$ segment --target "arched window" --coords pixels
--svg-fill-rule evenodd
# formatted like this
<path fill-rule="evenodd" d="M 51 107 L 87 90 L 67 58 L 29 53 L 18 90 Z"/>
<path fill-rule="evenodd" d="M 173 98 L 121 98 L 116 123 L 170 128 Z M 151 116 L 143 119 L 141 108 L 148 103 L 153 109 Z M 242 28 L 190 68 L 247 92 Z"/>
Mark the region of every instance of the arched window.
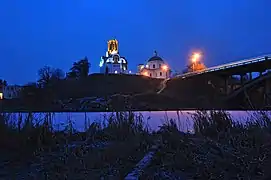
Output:
<path fill-rule="evenodd" d="M 160 76 L 162 76 L 162 72 L 160 72 Z"/>
<path fill-rule="evenodd" d="M 152 74 L 150 72 L 150 77 L 152 77 Z"/>
<path fill-rule="evenodd" d="M 153 64 L 153 68 L 155 68 L 155 64 Z"/>

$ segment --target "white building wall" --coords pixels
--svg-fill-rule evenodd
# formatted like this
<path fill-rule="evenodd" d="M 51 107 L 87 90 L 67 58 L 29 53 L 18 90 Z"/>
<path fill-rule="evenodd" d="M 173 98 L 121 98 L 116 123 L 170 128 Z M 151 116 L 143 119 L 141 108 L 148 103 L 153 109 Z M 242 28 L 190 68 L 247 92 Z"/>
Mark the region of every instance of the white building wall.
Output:
<path fill-rule="evenodd" d="M 5 99 L 19 98 L 20 97 L 20 93 L 22 88 L 21 86 L 11 85 L 12 86 L 8 86 L 4 87 L 3 95 Z"/>
<path fill-rule="evenodd" d="M 126 70 L 122 70 L 121 65 L 122 64 L 113 64 L 109 63 L 111 64 L 107 64 L 108 69 L 108 73 L 112 74 L 127 73 L 131 73 L 130 71 Z M 100 68 L 100 73 L 105 73 L 106 71 L 106 63 L 104 66 Z"/>
<path fill-rule="evenodd" d="M 156 61 L 149 61 L 144 69 L 142 69 L 141 73 L 146 74 L 143 72 L 147 72 L 149 77 L 156 78 L 161 78 L 165 79 L 170 77 L 170 69 L 166 70 L 161 69 L 163 68 L 161 67 L 166 66 L 168 65 L 166 64 L 162 61 L 158 61 L 160 60 Z"/>
<path fill-rule="evenodd" d="M 121 65 L 119 64 L 108 64 L 109 72 L 110 73 L 117 73 L 115 74 L 119 73 L 122 73 Z"/>
<path fill-rule="evenodd" d="M 102 64 L 101 68 L 100 66 L 100 71 L 101 73 L 105 73 L 106 71 L 106 65 L 108 68 L 108 73 L 113 73 L 117 74 L 122 73 L 129 73 L 128 69 L 123 70 L 122 65 L 126 64 L 127 63 L 125 59 L 123 58 L 119 58 L 118 63 L 114 63 L 114 61 L 112 57 L 109 58 L 108 58 L 104 64 Z"/>
<path fill-rule="evenodd" d="M 161 67 L 164 63 L 161 61 L 151 61 L 147 63 L 147 67 L 150 69 L 157 69 Z"/>
<path fill-rule="evenodd" d="M 164 79 L 169 78 L 169 71 L 164 71 L 160 69 L 146 69 L 142 72 L 146 72 L 146 71 L 148 72 L 148 76 L 154 78 L 160 78 Z"/>

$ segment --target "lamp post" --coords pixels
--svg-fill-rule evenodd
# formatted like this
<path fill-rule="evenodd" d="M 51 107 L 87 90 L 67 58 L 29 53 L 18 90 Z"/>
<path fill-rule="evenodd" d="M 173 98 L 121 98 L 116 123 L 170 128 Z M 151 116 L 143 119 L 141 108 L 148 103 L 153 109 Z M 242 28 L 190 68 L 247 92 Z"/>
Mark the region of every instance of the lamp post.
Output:
<path fill-rule="evenodd" d="M 199 53 L 193 53 L 192 58 L 191 56 L 192 66 L 192 72 L 196 71 L 195 70 L 195 64 L 197 64 L 197 63 L 201 57 L 201 54 Z"/>

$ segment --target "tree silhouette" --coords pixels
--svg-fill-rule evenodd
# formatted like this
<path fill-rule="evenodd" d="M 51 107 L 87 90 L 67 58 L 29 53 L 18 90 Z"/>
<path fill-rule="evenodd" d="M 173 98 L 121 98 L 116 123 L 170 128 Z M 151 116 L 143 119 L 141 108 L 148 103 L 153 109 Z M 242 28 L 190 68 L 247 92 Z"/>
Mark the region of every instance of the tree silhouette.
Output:
<path fill-rule="evenodd" d="M 88 77 L 89 72 L 90 64 L 87 57 L 85 57 L 85 58 L 76 62 L 74 62 L 72 68 L 71 68 L 69 73 L 67 74 L 68 78 L 81 78 Z"/>
<path fill-rule="evenodd" d="M 7 86 L 7 81 L 0 79 L 0 92 L 3 92 L 4 91 L 4 87 Z"/>
<path fill-rule="evenodd" d="M 3 86 L 7 86 L 7 81 L 5 80 L 0 79 L 0 86 L 2 87 Z"/>
<path fill-rule="evenodd" d="M 39 77 L 38 83 L 36 88 L 34 84 L 33 84 L 29 86 L 28 87 L 25 91 L 26 94 L 28 90 L 29 92 L 30 90 L 30 96 L 32 100 L 32 102 L 42 102 L 42 104 L 49 104 L 56 98 L 57 94 L 57 84 L 60 80 L 65 78 L 65 73 L 60 69 L 56 68 L 52 68 L 48 66 L 44 66 L 43 68 L 39 69 L 38 73 Z"/>
<path fill-rule="evenodd" d="M 44 87 L 50 85 L 59 80 L 64 78 L 65 76 L 64 72 L 60 69 L 56 68 L 57 69 L 53 68 L 52 68 L 48 66 L 44 66 L 44 67 L 38 70 L 38 74 L 39 78 L 38 83 L 41 87 Z"/>

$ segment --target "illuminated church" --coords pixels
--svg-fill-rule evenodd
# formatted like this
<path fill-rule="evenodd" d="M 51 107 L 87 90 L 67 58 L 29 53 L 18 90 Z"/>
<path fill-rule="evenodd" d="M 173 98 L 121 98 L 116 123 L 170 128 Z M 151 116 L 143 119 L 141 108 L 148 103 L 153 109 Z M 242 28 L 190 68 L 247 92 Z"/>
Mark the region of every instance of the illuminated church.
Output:
<path fill-rule="evenodd" d="M 162 58 L 158 56 L 156 50 L 154 53 L 154 56 L 150 58 L 146 64 L 147 65 L 141 64 L 139 64 L 138 67 L 138 74 L 141 75 L 148 76 L 154 78 L 158 78 L 165 79 L 170 77 L 171 73 L 171 71 L 168 65 Z"/>
<path fill-rule="evenodd" d="M 119 55 L 118 42 L 116 39 L 112 39 L 114 40 L 110 40 L 106 43 L 108 44 L 108 48 L 105 56 L 102 56 L 101 59 L 99 66 L 100 66 L 100 72 L 103 73 L 113 73 L 117 74 L 122 73 L 130 73 L 128 70 L 128 63 L 125 57 L 123 57 Z"/>

